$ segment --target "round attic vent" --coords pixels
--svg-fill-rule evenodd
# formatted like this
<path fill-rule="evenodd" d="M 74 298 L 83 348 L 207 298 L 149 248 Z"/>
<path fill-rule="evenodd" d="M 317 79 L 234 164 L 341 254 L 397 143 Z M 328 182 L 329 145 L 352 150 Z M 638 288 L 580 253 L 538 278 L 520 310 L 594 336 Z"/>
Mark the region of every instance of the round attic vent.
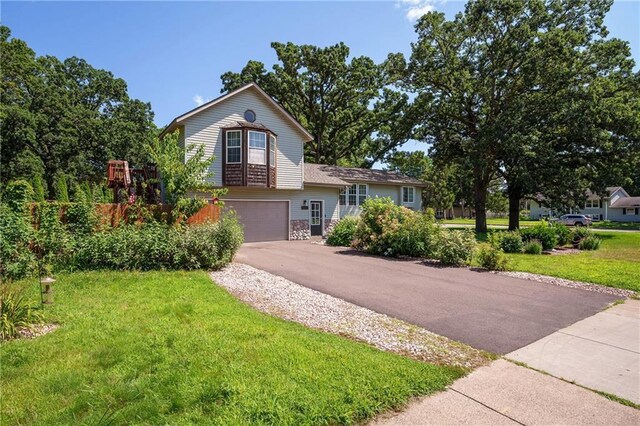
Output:
<path fill-rule="evenodd" d="M 254 111 L 249 109 L 245 111 L 244 116 L 245 120 L 251 123 L 255 122 L 256 118 L 256 115 Z"/>

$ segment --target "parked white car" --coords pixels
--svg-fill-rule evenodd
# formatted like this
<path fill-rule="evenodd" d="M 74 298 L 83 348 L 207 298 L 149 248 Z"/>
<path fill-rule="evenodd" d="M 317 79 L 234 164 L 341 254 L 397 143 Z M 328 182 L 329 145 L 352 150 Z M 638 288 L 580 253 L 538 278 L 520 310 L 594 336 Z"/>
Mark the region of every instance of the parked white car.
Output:
<path fill-rule="evenodd" d="M 588 226 L 592 224 L 592 219 L 586 215 L 574 214 L 567 214 L 560 217 L 556 222 L 569 226 Z"/>

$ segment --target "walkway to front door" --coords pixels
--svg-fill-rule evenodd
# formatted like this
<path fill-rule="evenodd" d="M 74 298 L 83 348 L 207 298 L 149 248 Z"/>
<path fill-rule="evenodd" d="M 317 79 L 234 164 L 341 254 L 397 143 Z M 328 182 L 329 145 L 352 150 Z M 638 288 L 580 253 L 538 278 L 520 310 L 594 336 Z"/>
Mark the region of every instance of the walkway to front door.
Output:
<path fill-rule="evenodd" d="M 310 231 L 312 236 L 322 236 L 322 220 L 323 216 L 322 207 L 322 201 L 310 201 Z"/>

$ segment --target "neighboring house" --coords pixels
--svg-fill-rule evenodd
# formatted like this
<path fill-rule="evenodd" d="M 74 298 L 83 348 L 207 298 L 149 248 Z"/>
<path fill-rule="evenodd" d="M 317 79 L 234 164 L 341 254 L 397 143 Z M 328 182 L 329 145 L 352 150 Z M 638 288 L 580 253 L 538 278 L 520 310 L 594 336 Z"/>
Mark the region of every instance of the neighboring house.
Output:
<path fill-rule="evenodd" d="M 605 220 L 621 222 L 640 222 L 640 196 L 631 196 L 621 187 L 606 187 L 608 195 L 604 197 L 588 192 L 584 208 L 574 209 L 570 213 L 578 213 L 588 215 L 597 220 Z M 542 199 L 531 201 L 530 206 L 530 219 L 538 219 L 550 216 L 554 216 L 556 212 L 549 208 L 544 206 Z"/>
<path fill-rule="evenodd" d="M 398 204 L 417 210 L 421 209 L 421 182 L 398 173 L 376 170 L 349 168 L 304 163 L 304 144 L 313 139 L 311 134 L 258 86 L 251 83 L 200 106 L 174 119 L 162 134 L 180 130 L 180 144 L 184 146 L 204 144 L 206 154 L 216 156 L 211 170 L 214 174 L 212 182 L 215 186 L 228 188 L 228 193 L 224 198 L 225 205 L 235 209 L 244 225 L 246 241 L 263 241 L 293 239 L 306 239 L 313 235 L 325 235 L 341 217 L 359 213 L 361 205 L 367 197 L 390 197 Z"/>

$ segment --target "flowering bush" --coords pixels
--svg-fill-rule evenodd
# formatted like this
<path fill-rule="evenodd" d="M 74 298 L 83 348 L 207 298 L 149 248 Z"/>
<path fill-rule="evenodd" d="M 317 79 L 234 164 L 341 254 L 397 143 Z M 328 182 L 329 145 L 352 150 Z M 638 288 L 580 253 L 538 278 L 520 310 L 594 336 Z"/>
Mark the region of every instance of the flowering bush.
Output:
<path fill-rule="evenodd" d="M 362 213 L 355 233 L 354 246 L 370 253 L 386 256 L 394 256 L 432 257 L 439 230 L 432 215 L 419 213 L 397 205 L 389 198 L 369 198 L 362 206 Z"/>
<path fill-rule="evenodd" d="M 473 231 L 452 231 L 440 228 L 436 223 L 432 212 L 420 213 L 397 205 L 389 198 L 375 198 L 366 200 L 362 207 L 362 211 L 358 225 L 355 232 L 354 247 L 361 249 L 374 254 L 386 256 L 405 256 L 429 258 L 438 260 L 444 264 L 453 265 L 459 265 L 467 263 L 471 258 L 476 243 Z"/>
<path fill-rule="evenodd" d="M 359 218 L 355 216 L 348 216 L 341 219 L 329 233 L 327 237 L 326 243 L 331 246 L 343 246 L 347 247 L 351 245 L 354 239 L 357 227 L 359 222 Z"/>

